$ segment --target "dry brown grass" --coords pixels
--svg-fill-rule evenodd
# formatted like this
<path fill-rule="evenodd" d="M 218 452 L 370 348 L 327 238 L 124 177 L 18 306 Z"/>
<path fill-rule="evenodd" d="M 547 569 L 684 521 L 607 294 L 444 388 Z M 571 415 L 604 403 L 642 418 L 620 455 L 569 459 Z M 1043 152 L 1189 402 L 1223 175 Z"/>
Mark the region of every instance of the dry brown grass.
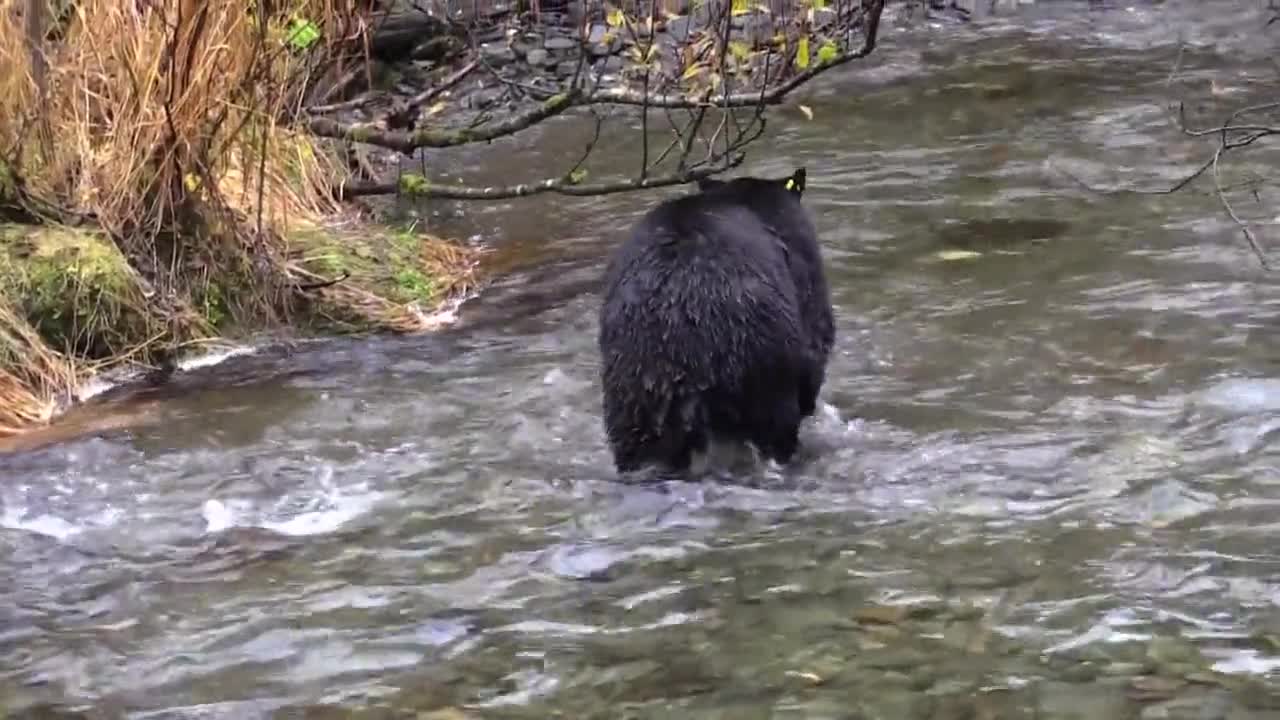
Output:
<path fill-rule="evenodd" d="M 50 349 L 23 318 L 14 312 L 7 304 L 0 302 L 0 437 L 17 434 L 32 426 L 47 423 L 73 394 L 81 379 L 75 363 L 68 358 Z"/>
<path fill-rule="evenodd" d="M 337 176 L 326 155 L 309 138 L 278 124 L 297 93 L 287 91 L 306 70 L 305 59 L 282 43 L 282 19 L 272 19 L 265 31 L 244 0 L 156 0 L 152 1 L 77 0 L 74 18 L 61 42 L 44 45 L 49 59 L 46 99 L 39 101 L 21 19 L 13 12 L 0 13 L 0 64 L 11 70 L 0 79 L 0 147 L 22 149 L 16 163 L 31 190 L 78 211 L 92 213 L 115 237 L 152 239 L 184 221 L 184 206 L 192 201 L 238 213 L 241 218 L 266 227 L 286 227 L 290 218 L 334 212 L 329 185 Z M 320 21 L 338 9 L 333 2 L 297 2 L 299 15 Z M 43 142 L 39 126 L 46 125 L 57 140 Z"/>

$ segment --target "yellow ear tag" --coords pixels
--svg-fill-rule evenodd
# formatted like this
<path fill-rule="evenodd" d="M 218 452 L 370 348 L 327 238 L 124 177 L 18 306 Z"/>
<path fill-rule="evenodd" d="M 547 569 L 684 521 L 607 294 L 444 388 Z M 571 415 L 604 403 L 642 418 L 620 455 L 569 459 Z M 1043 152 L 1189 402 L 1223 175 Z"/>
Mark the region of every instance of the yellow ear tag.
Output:
<path fill-rule="evenodd" d="M 793 190 L 795 186 L 795 180 L 789 178 L 785 184 L 785 190 Z"/>

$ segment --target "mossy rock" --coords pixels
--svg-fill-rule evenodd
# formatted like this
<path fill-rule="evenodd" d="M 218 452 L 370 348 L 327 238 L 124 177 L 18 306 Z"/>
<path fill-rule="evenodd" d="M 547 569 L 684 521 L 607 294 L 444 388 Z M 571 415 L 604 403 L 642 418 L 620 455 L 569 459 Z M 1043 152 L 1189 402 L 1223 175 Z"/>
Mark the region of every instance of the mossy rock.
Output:
<path fill-rule="evenodd" d="M 154 316 L 130 266 L 111 240 L 98 233 L 70 228 L 54 227 L 0 226 L 0 295 L 20 311 L 51 348 L 89 359 L 106 359 L 145 344 L 163 331 L 163 324 Z"/>

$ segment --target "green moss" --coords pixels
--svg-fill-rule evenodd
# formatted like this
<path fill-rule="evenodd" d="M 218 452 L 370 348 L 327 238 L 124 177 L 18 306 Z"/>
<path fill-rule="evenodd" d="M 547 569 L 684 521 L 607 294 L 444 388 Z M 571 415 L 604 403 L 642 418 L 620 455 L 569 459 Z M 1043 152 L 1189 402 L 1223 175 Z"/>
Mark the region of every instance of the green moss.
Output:
<path fill-rule="evenodd" d="M 311 263 L 314 267 L 316 271 L 326 275 L 339 276 L 350 273 L 351 262 L 344 255 L 336 252 L 333 252 L 317 256 L 311 259 Z"/>
<path fill-rule="evenodd" d="M 106 358 L 146 342 L 157 333 L 157 323 L 127 261 L 111 241 L 99 234 L 68 228 L 33 228 L 22 226 L 4 226 L 0 231 L 0 295 L 20 311 L 51 347 L 93 359 Z"/>
<path fill-rule="evenodd" d="M 290 236 L 291 254 L 302 267 L 324 279 L 332 279 L 348 275 L 333 291 L 315 295 L 312 321 L 326 331 L 361 331 L 373 329 L 378 324 L 340 304 L 353 298 L 343 299 L 341 288 L 366 292 L 400 307 L 415 303 L 420 309 L 429 310 L 437 303 L 450 285 L 449 278 L 437 277 L 443 271 L 424 259 L 425 243 L 431 242 L 430 238 L 407 226 L 363 227 L 360 235 L 316 230 L 299 231 Z"/>
<path fill-rule="evenodd" d="M 396 229 L 387 236 L 389 240 L 397 251 L 403 254 L 407 254 L 416 255 L 420 252 L 422 244 L 422 237 L 416 234 L 412 227 L 402 227 Z"/>
<path fill-rule="evenodd" d="M 424 176 L 414 173 L 405 173 L 400 176 L 399 184 L 401 192 L 407 195 L 416 195 L 425 194 L 430 187 L 430 183 Z"/>
<path fill-rule="evenodd" d="M 16 194 L 16 188 L 17 180 L 8 164 L 0 159 L 0 199 L 10 198 Z"/>
<path fill-rule="evenodd" d="M 206 321 L 213 327 L 220 330 L 227 328 L 233 316 L 229 302 L 229 293 L 219 284 L 211 282 L 205 286 L 196 299 L 202 315 Z"/>
<path fill-rule="evenodd" d="M 393 279 L 403 293 L 409 295 L 412 299 L 424 304 L 432 301 L 435 295 L 435 283 L 415 268 L 407 267 L 399 270 L 395 273 Z"/>

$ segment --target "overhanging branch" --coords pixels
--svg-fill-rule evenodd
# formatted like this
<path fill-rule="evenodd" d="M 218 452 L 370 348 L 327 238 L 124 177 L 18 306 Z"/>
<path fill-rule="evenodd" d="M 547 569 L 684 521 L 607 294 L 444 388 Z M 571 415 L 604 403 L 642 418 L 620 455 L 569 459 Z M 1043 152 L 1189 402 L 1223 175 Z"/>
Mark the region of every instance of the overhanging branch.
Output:
<path fill-rule="evenodd" d="M 885 0 L 872 0 L 864 9 L 865 32 L 863 45 L 856 51 L 846 52 L 807 68 L 775 86 L 752 91 L 716 95 L 710 90 L 699 93 L 652 93 L 627 87 L 598 88 L 587 92 L 575 80 L 569 89 L 554 94 L 546 93 L 538 106 L 492 124 L 454 130 L 419 129 L 408 131 L 387 130 L 372 123 L 345 123 L 328 117 L 312 116 L 306 121 L 309 131 L 318 136 L 361 142 L 399 151 L 411 155 L 417 148 L 444 148 L 489 141 L 517 133 L 575 107 L 598 105 L 627 105 L 670 110 L 674 109 L 695 110 L 719 108 L 759 107 L 780 104 L 793 91 L 822 74 L 869 55 L 876 49 L 880 19 Z M 525 88 L 528 92 L 537 93 L 536 88 Z"/>
<path fill-rule="evenodd" d="M 410 131 L 394 131 L 382 129 L 371 124 L 342 123 L 331 118 L 313 117 L 308 119 L 307 126 L 310 132 L 317 136 L 348 140 L 376 145 L 411 155 L 416 149 L 424 147 L 437 148 L 453 147 L 472 143 L 489 141 L 513 134 L 560 114 L 579 103 L 580 92 L 574 90 L 550 97 L 532 109 L 511 116 L 505 120 L 486 126 L 453 130 L 418 129 Z"/>
<path fill-rule="evenodd" d="M 571 196 L 596 196 L 685 184 L 709 177 L 740 165 L 746 157 L 741 152 L 724 159 L 723 164 L 697 167 L 662 175 L 598 183 L 575 183 L 569 178 L 550 178 L 536 182 L 505 186 L 474 187 L 431 184 L 413 188 L 411 194 L 418 197 L 467 200 L 493 200 L 517 198 L 549 193 Z M 348 200 L 357 197 L 397 194 L 402 189 L 398 183 L 350 183 L 340 189 L 338 195 L 339 200 Z"/>

